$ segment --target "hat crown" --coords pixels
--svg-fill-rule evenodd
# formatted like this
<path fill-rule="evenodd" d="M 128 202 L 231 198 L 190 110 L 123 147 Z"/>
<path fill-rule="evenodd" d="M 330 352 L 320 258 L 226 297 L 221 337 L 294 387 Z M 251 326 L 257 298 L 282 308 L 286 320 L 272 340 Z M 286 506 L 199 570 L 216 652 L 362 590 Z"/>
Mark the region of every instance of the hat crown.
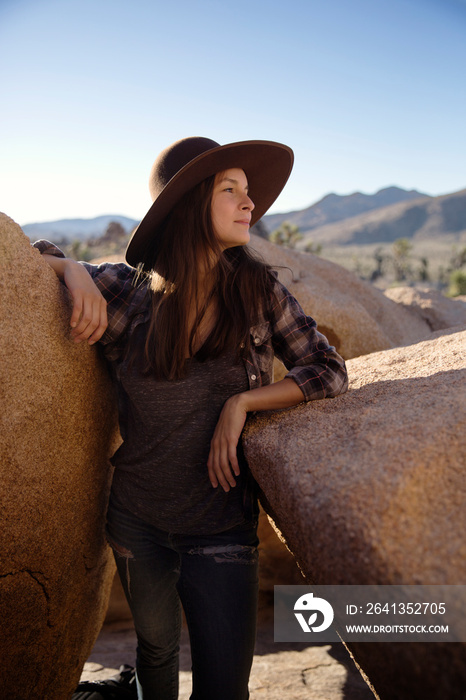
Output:
<path fill-rule="evenodd" d="M 162 151 L 155 161 L 152 167 L 149 180 L 149 188 L 152 199 L 154 202 L 171 179 L 190 162 L 207 151 L 211 150 L 221 145 L 211 139 L 200 137 L 187 137 L 175 142 Z"/>

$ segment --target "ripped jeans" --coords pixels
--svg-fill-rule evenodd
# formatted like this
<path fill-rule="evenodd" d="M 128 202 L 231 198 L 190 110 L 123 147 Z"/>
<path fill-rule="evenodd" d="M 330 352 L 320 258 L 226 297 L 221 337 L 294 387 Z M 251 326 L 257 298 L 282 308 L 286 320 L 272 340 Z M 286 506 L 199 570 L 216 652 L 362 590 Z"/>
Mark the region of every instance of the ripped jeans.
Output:
<path fill-rule="evenodd" d="M 191 648 L 193 685 L 191 700 L 245 700 L 249 697 L 248 682 L 255 642 L 258 583 L 258 542 L 255 525 L 237 527 L 219 534 L 204 536 L 170 534 L 157 529 L 127 512 L 110 508 L 107 522 L 107 538 L 113 549 L 118 570 L 133 617 L 138 640 L 136 668 L 139 700 L 176 700 L 178 696 L 178 657 L 183 605 L 188 626 Z"/>

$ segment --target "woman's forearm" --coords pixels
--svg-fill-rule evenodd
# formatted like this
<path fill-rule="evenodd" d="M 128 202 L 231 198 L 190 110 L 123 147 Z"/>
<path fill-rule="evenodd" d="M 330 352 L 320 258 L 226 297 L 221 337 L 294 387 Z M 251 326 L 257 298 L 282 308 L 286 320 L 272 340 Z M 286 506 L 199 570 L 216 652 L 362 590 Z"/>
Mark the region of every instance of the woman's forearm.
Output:
<path fill-rule="evenodd" d="M 291 407 L 297 405 L 305 400 L 304 394 L 295 381 L 290 378 L 286 378 L 278 382 L 265 386 L 247 391 L 236 395 L 230 400 L 236 400 L 241 407 L 247 412 L 280 409 Z"/>

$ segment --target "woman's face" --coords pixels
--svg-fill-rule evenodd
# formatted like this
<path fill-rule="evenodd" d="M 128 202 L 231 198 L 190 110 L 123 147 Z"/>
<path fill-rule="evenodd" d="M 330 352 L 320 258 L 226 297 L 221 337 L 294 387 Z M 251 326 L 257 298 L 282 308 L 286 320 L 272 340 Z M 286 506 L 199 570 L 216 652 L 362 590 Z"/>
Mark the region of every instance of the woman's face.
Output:
<path fill-rule="evenodd" d="M 248 194 L 248 182 L 244 170 L 237 168 L 232 168 L 217 174 L 215 178 L 211 206 L 211 215 L 213 227 L 218 240 L 223 250 L 232 247 L 246 245 L 250 239 L 249 229 L 252 212 L 254 205 Z"/>

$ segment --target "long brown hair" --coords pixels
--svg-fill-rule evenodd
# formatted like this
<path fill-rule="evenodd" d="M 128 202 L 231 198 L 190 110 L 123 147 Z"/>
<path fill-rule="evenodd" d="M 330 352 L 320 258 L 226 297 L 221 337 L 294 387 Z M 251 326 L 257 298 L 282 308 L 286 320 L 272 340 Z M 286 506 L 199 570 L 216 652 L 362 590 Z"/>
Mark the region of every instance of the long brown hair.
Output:
<path fill-rule="evenodd" d="M 241 246 L 221 250 L 211 221 L 211 203 L 215 177 L 213 175 L 188 192 L 174 208 L 164 224 L 160 244 L 155 254 L 149 251 L 146 262 L 152 270 L 150 283 L 152 311 L 144 349 L 143 371 L 158 378 L 176 379 L 184 376 L 186 357 L 194 355 L 200 360 L 216 357 L 228 350 L 234 350 L 237 359 L 249 349 L 249 330 L 256 322 L 258 311 L 273 295 L 273 278 L 270 273 L 270 266 L 258 259 L 247 247 Z M 194 342 L 197 329 L 209 306 L 213 301 L 216 312 L 214 327 L 200 348 L 194 354 Z M 189 329 L 189 312 L 194 303 L 195 323 Z M 208 292 L 204 292 L 206 279 Z M 212 266 L 212 259 L 218 261 Z"/>

